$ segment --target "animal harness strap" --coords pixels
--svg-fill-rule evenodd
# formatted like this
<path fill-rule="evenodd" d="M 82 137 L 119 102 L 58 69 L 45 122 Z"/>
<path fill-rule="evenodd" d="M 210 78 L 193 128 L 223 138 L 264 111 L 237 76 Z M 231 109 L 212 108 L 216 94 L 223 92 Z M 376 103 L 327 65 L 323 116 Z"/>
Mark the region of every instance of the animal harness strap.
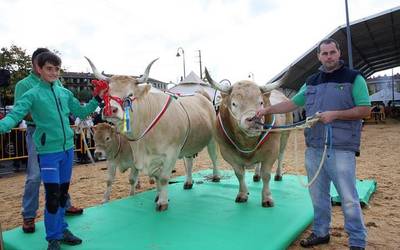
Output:
<path fill-rule="evenodd" d="M 116 158 L 120 152 L 121 150 L 121 137 L 120 133 L 117 133 L 118 137 L 118 147 L 117 151 L 113 157 L 112 159 L 116 159 Z"/>
<path fill-rule="evenodd" d="M 223 124 L 220 114 L 220 112 L 218 112 L 218 119 L 221 130 L 225 136 L 229 141 L 236 149 L 237 150 L 242 153 L 247 154 L 253 153 L 255 151 L 262 145 L 263 145 L 268 138 L 269 135 L 272 128 L 272 127 L 267 130 L 268 131 L 263 132 L 263 133 L 259 141 L 255 147 L 253 149 L 249 150 L 244 150 L 240 148 L 228 134 Z M 274 125 L 275 123 L 275 117 L 273 114 L 273 119 L 271 124 Z"/>
<path fill-rule="evenodd" d="M 142 133 L 138 138 L 133 139 L 129 139 L 129 141 L 137 141 L 143 138 L 157 123 L 161 118 L 167 109 L 170 104 L 172 100 L 172 98 L 169 94 L 167 100 L 159 114 L 156 116 L 150 124 Z"/>

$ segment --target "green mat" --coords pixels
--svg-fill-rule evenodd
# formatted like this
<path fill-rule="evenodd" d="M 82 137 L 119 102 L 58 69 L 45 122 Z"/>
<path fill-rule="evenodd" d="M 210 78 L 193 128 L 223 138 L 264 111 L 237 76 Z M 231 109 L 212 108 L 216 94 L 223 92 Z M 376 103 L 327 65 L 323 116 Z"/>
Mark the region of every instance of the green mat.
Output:
<path fill-rule="evenodd" d="M 374 180 L 366 179 L 368 180 L 358 180 L 356 181 L 357 189 L 361 205 L 363 207 L 367 206 L 370 199 L 372 195 L 376 190 L 377 182 Z M 330 192 L 331 196 L 332 204 L 337 205 L 341 205 L 341 200 L 336 190 L 332 184 Z"/>
<path fill-rule="evenodd" d="M 168 188 L 170 202 L 168 211 L 162 212 L 156 212 L 154 203 L 155 191 L 151 190 L 135 196 L 113 201 L 106 204 L 85 209 L 84 216 L 68 217 L 69 229 L 84 240 L 83 245 L 73 246 L 62 245 L 62 249 L 79 249 L 98 250 L 104 249 L 173 250 L 200 250 L 227 249 L 231 250 L 256 249 L 285 249 L 299 236 L 311 222 L 313 217 L 313 211 L 307 189 L 300 186 L 296 176 L 285 175 L 282 182 L 271 181 L 270 186 L 276 205 L 272 208 L 261 208 L 261 193 L 262 183 L 253 183 L 252 178 L 252 173 L 247 173 L 246 180 L 250 193 L 248 202 L 240 204 L 234 202 L 238 189 L 238 183 L 232 171 L 222 171 L 222 178 L 220 183 L 213 183 L 208 180 L 212 172 L 207 170 L 194 174 L 195 183 L 192 190 L 183 190 L 183 176 L 172 180 Z M 45 235 L 43 222 L 37 222 L 35 234 L 24 234 L 20 227 L 3 233 L 5 250 L 46 249 L 48 243 L 44 240 Z"/>

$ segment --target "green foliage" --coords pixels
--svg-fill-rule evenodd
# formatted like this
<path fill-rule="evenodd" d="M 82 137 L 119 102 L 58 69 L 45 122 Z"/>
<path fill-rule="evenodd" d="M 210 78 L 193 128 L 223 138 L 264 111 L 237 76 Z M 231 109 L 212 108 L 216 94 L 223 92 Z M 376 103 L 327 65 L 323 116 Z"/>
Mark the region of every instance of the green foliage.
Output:
<path fill-rule="evenodd" d="M 6 69 L 10 71 L 11 75 L 10 80 L 10 86 L 6 89 L 10 92 L 13 92 L 16 83 L 28 75 L 31 68 L 31 60 L 30 56 L 26 54 L 26 50 L 23 49 L 15 45 L 11 45 L 9 48 L 5 47 L 0 49 L 0 68 Z"/>
<path fill-rule="evenodd" d="M 78 91 L 76 95 L 75 95 L 78 100 L 80 101 L 89 102 L 92 97 L 92 95 L 90 91 L 86 89 L 81 89 L 83 90 Z"/>

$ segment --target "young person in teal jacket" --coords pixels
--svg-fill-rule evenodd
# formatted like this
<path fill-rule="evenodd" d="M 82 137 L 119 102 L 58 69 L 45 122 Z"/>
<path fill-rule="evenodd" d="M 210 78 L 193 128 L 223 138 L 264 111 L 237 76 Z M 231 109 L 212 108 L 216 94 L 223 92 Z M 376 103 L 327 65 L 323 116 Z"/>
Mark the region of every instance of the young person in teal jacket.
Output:
<path fill-rule="evenodd" d="M 33 138 L 38 154 L 41 176 L 45 189 L 45 211 L 44 220 L 46 231 L 46 239 L 48 242 L 48 250 L 56 250 L 60 249 L 60 243 L 72 245 L 81 244 L 82 240 L 71 233 L 68 229 L 68 224 L 64 221 L 65 208 L 71 176 L 74 153 L 73 148 L 74 148 L 73 131 L 70 127 L 68 117 L 71 112 L 76 116 L 84 118 L 94 111 L 102 100 L 98 95 L 90 101 L 86 106 L 81 106 L 79 102 L 69 90 L 57 84 L 60 73 L 61 60 L 58 56 L 51 52 L 44 52 L 39 55 L 37 59 L 38 65 L 38 70 L 41 77 L 39 84 L 23 94 L 15 104 L 12 111 L 4 119 L 0 120 L 0 133 L 5 133 L 14 127 L 30 112 L 33 120 L 36 125 L 36 129 Z"/>
<path fill-rule="evenodd" d="M 35 232 L 35 220 L 39 206 L 39 191 L 41 183 L 40 170 L 36 148 L 34 144 L 33 137 L 36 127 L 30 115 L 24 118 L 27 124 L 26 133 L 26 145 L 28 156 L 26 171 L 26 178 L 23 196 L 22 199 L 22 209 L 21 213 L 23 218 L 23 223 L 22 228 L 25 233 L 31 233 Z M 15 87 L 14 98 L 14 104 L 18 101 L 23 94 L 41 83 L 41 79 L 37 69 L 37 59 L 38 55 L 44 52 L 49 52 L 50 50 L 46 48 L 37 48 L 32 55 L 32 70 L 28 76 L 18 82 Z M 66 205 L 66 215 L 81 215 L 84 209 L 72 206 L 70 197 L 68 197 Z M 57 84 L 62 85 L 60 81 L 56 80 L 53 84 Z"/>

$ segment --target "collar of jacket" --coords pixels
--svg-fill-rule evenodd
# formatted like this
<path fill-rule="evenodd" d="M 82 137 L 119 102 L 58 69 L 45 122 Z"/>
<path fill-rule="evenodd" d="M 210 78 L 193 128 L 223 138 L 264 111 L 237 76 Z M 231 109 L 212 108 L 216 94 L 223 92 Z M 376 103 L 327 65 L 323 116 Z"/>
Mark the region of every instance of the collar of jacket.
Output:
<path fill-rule="evenodd" d="M 321 65 L 318 70 L 324 73 L 332 73 L 336 71 L 341 69 L 344 65 L 344 61 L 343 60 L 339 60 L 339 67 L 333 71 L 329 72 L 327 72 L 325 67 L 323 66 L 325 65 Z"/>

